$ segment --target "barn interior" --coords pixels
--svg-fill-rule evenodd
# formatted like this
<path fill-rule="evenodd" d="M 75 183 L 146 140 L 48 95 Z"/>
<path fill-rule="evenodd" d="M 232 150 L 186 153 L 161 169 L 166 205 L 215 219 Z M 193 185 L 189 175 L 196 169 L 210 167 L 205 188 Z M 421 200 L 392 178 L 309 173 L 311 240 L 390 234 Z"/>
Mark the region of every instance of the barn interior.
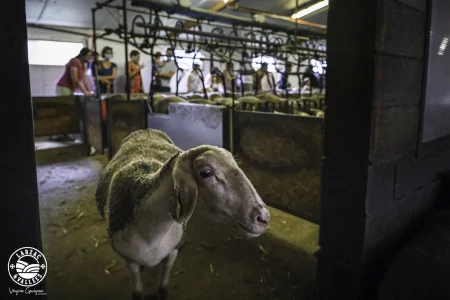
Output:
<path fill-rule="evenodd" d="M 218 146 L 231 152 L 271 212 L 270 224 L 264 235 L 251 239 L 241 239 L 232 228 L 194 216 L 187 225 L 186 236 L 171 272 L 168 299 L 446 299 L 450 294 L 444 283 L 450 281 L 448 239 L 450 234 L 447 172 L 450 168 L 450 124 L 446 113 L 450 111 L 448 35 L 450 5 L 438 0 L 336 1 L 310 0 L 257 1 L 241 0 L 114 0 L 108 1 L 28 0 L 10 5 L 19 17 L 1 21 L 17 30 L 3 37 L 11 46 L 7 63 L 14 68 L 6 83 L 10 101 L 5 103 L 10 121 L 4 123 L 6 147 L 2 148 L 7 179 L 5 220 L 16 228 L 8 235 L 7 258 L 19 247 L 29 246 L 42 250 L 47 262 L 46 278 L 36 285 L 42 299 L 131 299 L 132 285 L 122 260 L 113 250 L 108 239 L 107 223 L 98 213 L 94 198 L 101 173 L 119 151 L 124 138 L 144 128 L 164 131 L 183 152 L 202 145 Z M 75 90 L 69 95 L 57 95 L 55 88 L 69 61 L 85 47 L 102 55 L 85 65 L 88 94 Z M 140 53 L 141 90 L 134 92 L 128 84 L 132 50 Z M 117 72 L 113 80 L 97 81 L 106 59 L 101 51 L 110 46 Z M 159 278 L 157 267 L 142 271 L 145 288 L 154 289 Z M 173 62 L 176 70 L 162 91 L 159 66 Z M 11 285 L 5 296 L 15 296 L 10 289 L 19 287 Z M 172 57 L 166 54 L 167 48 L 174 49 Z"/>

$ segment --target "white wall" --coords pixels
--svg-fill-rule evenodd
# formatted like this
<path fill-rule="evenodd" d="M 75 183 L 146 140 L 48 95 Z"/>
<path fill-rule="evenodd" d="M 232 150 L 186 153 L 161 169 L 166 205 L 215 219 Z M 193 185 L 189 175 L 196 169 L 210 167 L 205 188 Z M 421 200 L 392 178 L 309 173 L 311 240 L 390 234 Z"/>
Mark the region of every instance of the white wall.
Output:
<path fill-rule="evenodd" d="M 64 71 L 64 66 L 52 66 L 30 65 L 29 69 L 30 71 L 30 80 L 31 94 L 34 96 L 38 96 L 55 95 L 55 87 L 57 82 Z M 27 33 L 28 35 L 28 39 L 47 40 L 55 41 L 88 43 L 86 37 L 69 34 L 46 30 L 33 28 L 28 28 Z M 76 31 L 83 32 L 78 30 Z"/>

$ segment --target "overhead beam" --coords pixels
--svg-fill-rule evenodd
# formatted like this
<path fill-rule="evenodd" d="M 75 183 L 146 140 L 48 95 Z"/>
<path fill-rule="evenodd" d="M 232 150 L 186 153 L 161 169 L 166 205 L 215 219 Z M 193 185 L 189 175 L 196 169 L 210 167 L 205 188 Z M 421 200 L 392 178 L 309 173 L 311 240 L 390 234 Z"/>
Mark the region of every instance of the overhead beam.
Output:
<path fill-rule="evenodd" d="M 289 22 L 301 24 L 313 27 L 319 27 L 317 28 L 327 29 L 327 26 L 325 25 L 320 24 L 307 21 L 299 19 L 294 19 L 290 17 L 274 14 L 266 11 L 258 10 L 250 8 L 239 6 L 241 5 L 236 5 L 236 7 L 230 7 L 231 9 L 242 12 L 253 14 L 257 14 L 264 15 L 271 18 L 276 19 L 287 21 Z"/>
<path fill-rule="evenodd" d="M 219 12 L 227 7 L 227 5 L 233 4 L 234 3 L 238 1 L 239 0 L 230 0 L 226 3 L 223 1 L 221 1 L 212 6 L 211 6 L 207 8 L 206 9 L 217 12 Z M 187 21 L 183 24 L 186 29 L 190 29 L 196 26 L 198 22 L 194 21 Z M 173 37 L 177 34 L 174 32 L 173 32 L 168 36 Z"/>

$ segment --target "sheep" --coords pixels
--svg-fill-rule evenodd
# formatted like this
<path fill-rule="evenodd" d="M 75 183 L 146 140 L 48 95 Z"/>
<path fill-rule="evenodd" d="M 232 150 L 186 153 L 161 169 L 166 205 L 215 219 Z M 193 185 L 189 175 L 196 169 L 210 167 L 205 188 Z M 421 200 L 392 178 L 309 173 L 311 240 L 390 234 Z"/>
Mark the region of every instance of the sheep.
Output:
<path fill-rule="evenodd" d="M 247 96 L 238 99 L 239 102 L 238 109 L 242 109 L 244 102 L 247 106 L 247 109 L 245 110 L 254 111 L 262 110 L 263 106 L 266 101 L 260 99 L 253 96 Z"/>
<path fill-rule="evenodd" d="M 323 118 L 324 116 L 324 112 L 322 110 L 318 109 L 310 109 L 312 114 L 317 117 L 319 117 Z"/>
<path fill-rule="evenodd" d="M 200 98 L 196 98 L 189 100 L 189 103 L 204 104 L 214 105 L 215 103 L 209 100 Z"/>
<path fill-rule="evenodd" d="M 132 284 L 132 299 L 143 299 L 144 291 L 140 275 L 141 269 L 146 267 L 163 266 L 156 292 L 149 299 L 167 300 L 170 272 L 176 258 L 186 226 L 194 211 L 219 223 L 231 225 L 237 229 L 237 233 L 246 238 L 258 237 L 268 229 L 270 214 L 266 206 L 247 177 L 239 167 L 229 151 L 213 146 L 201 146 L 184 151 L 174 145 L 173 141 L 162 131 L 151 129 L 134 131 L 123 140 L 118 151 L 102 172 L 98 184 L 95 196 L 97 206 L 100 216 L 107 220 L 107 230 L 112 249 L 123 259 Z"/>
<path fill-rule="evenodd" d="M 259 100 L 260 99 L 264 101 L 267 101 L 268 105 L 268 109 L 271 111 L 278 110 L 284 110 L 285 108 L 286 99 L 282 99 L 279 97 L 273 94 L 268 93 L 264 93 L 256 96 Z"/>
<path fill-rule="evenodd" d="M 310 115 L 304 112 L 300 111 L 297 112 L 293 114 L 297 116 L 305 116 L 310 117 Z M 280 112 L 276 110 L 274 110 L 274 114 L 288 115 L 287 114 L 287 113 Z"/>
<path fill-rule="evenodd" d="M 231 107 L 233 103 L 233 99 L 231 98 L 216 98 L 215 101 L 216 104 L 221 105 L 228 107 Z M 235 100 L 234 103 L 235 106 L 237 106 L 239 105 L 239 101 L 237 100 Z"/>
<path fill-rule="evenodd" d="M 198 94 L 193 94 L 189 96 L 187 96 L 185 97 L 189 100 L 198 99 L 203 99 L 203 96 Z"/>
<path fill-rule="evenodd" d="M 111 99 L 115 101 L 123 101 L 127 100 L 127 94 L 125 93 L 116 93 L 108 96 Z M 146 95 L 142 93 L 130 93 L 130 100 L 136 100 L 136 99 L 140 100 L 142 99 L 146 99 Z"/>
<path fill-rule="evenodd" d="M 154 104 L 155 112 L 157 113 L 168 114 L 168 104 L 171 103 L 181 103 L 179 102 L 187 103 L 188 101 L 180 97 L 172 96 L 160 99 L 157 100 L 155 99 Z"/>
<path fill-rule="evenodd" d="M 222 97 L 221 95 L 217 94 L 212 94 L 209 96 L 209 100 L 213 101 L 214 103 L 215 101 L 215 100 Z"/>
<path fill-rule="evenodd" d="M 167 97 L 166 95 L 162 94 L 154 94 L 153 97 L 154 101 L 157 102 Z"/>

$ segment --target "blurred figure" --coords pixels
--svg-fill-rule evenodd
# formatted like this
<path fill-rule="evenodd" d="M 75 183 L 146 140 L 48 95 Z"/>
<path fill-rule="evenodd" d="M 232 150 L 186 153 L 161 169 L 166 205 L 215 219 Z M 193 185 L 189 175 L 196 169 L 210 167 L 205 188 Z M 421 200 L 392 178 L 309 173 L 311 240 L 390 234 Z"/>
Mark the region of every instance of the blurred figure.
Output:
<path fill-rule="evenodd" d="M 304 77 L 303 81 L 303 85 L 301 89 L 301 94 L 311 93 L 311 82 L 309 77 Z"/>
<path fill-rule="evenodd" d="M 264 62 L 261 65 L 260 69 L 259 69 L 255 72 L 254 79 L 254 88 L 256 91 L 256 93 L 265 92 L 272 90 L 271 76 L 269 75 L 268 70 L 268 64 Z"/>
<path fill-rule="evenodd" d="M 160 51 L 155 54 L 153 70 L 154 74 L 153 79 L 153 85 L 158 92 L 161 88 L 161 78 L 159 77 L 159 73 L 160 73 L 162 68 L 164 67 L 165 63 L 162 59 L 162 55 Z"/>
<path fill-rule="evenodd" d="M 161 81 L 161 85 L 157 91 L 160 92 L 170 92 L 170 80 L 177 70 L 177 67 L 173 59 L 173 49 L 169 47 L 166 51 L 166 56 L 167 60 L 166 61 L 159 72 L 158 77 Z"/>
<path fill-rule="evenodd" d="M 111 61 L 113 54 L 113 48 L 107 46 L 102 49 L 101 56 L 105 59 L 98 64 L 101 66 L 98 70 L 98 75 L 97 79 L 99 83 L 100 94 L 105 94 L 114 93 L 114 82 L 117 76 L 117 65 Z"/>
<path fill-rule="evenodd" d="M 89 63 L 92 59 L 92 54 L 91 50 L 87 48 L 83 48 L 76 57 L 72 58 L 66 65 L 64 74 L 60 78 L 56 86 L 56 95 L 72 95 L 78 89 L 86 95 L 93 95 L 94 93 L 88 89 L 88 84 L 86 78 L 86 69 L 85 64 Z"/>
<path fill-rule="evenodd" d="M 187 84 L 187 86 L 188 92 L 192 92 L 195 93 L 199 92 L 200 87 L 200 77 L 197 71 L 200 70 L 200 66 L 198 64 L 194 64 L 191 72 L 188 77 Z"/>
<path fill-rule="evenodd" d="M 92 54 L 93 59 L 89 62 L 89 68 L 93 77 L 96 78 L 98 75 L 98 71 L 101 67 L 102 63 L 99 53 L 94 51 Z"/>
<path fill-rule="evenodd" d="M 157 69 L 158 72 L 164 67 L 165 63 L 162 59 L 162 55 L 161 52 L 157 52 L 155 55 L 155 65 Z"/>
<path fill-rule="evenodd" d="M 286 63 L 285 68 L 281 73 L 281 78 L 279 83 L 279 87 L 281 90 L 285 90 L 291 87 L 291 85 L 288 80 L 289 76 L 289 72 L 290 74 L 292 70 L 292 64 L 290 63 Z"/>
<path fill-rule="evenodd" d="M 87 72 L 88 78 L 89 90 L 92 90 L 95 94 L 97 91 L 97 84 L 96 79 L 98 75 L 98 71 L 100 67 L 101 68 L 99 55 L 95 50 L 92 54 L 93 58 L 89 63 L 88 71 Z"/>
<path fill-rule="evenodd" d="M 219 75 L 208 73 L 210 74 L 206 75 L 204 80 L 205 88 L 210 92 L 218 92 L 223 93 L 224 91 L 223 82 L 222 84 L 222 79 Z"/>
<path fill-rule="evenodd" d="M 227 61 L 225 71 L 224 69 L 223 74 L 224 76 L 226 89 L 231 91 L 232 89 L 232 84 L 233 68 L 233 64 L 232 62 L 228 62 Z"/>
<path fill-rule="evenodd" d="M 130 52 L 130 59 L 128 67 L 129 69 L 129 75 L 130 93 L 144 93 L 142 81 L 141 71 L 145 66 L 139 64 L 140 60 L 140 53 L 136 50 L 134 50 Z"/>

